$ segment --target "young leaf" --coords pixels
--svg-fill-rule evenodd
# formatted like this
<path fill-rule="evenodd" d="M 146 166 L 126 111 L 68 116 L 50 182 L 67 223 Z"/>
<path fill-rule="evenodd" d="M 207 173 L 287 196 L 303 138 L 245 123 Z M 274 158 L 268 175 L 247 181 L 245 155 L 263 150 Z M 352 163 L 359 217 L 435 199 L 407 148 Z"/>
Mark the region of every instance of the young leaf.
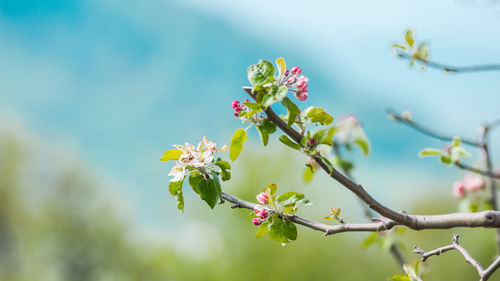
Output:
<path fill-rule="evenodd" d="M 295 198 L 293 201 L 285 203 L 282 203 L 285 205 L 289 203 L 294 203 L 299 200 L 305 197 L 305 195 L 301 193 L 295 192 L 286 192 L 282 194 L 276 199 L 278 203 L 279 202 L 282 202 L 286 200 L 291 198 Z"/>
<path fill-rule="evenodd" d="M 200 187 L 200 182 L 205 180 L 203 175 L 198 171 L 194 171 L 189 177 L 189 184 L 195 193 L 200 194 L 200 190 L 199 185 Z"/>
<path fill-rule="evenodd" d="M 431 148 L 427 148 L 425 149 L 424 149 L 419 152 L 419 156 L 421 157 L 430 156 L 441 156 L 441 150 Z"/>
<path fill-rule="evenodd" d="M 272 223 L 269 225 L 268 230 L 269 237 L 274 240 L 283 243 L 287 243 L 290 241 L 282 230 L 283 221 L 282 220 L 278 215 L 275 215 L 272 220 Z"/>
<path fill-rule="evenodd" d="M 375 233 L 372 233 L 364 240 L 362 244 L 362 248 L 365 249 L 369 247 L 373 244 L 377 242 L 379 239 L 378 234 L 374 232 Z"/>
<path fill-rule="evenodd" d="M 279 57 L 281 58 L 276 59 L 276 64 L 278 68 L 279 76 L 281 78 L 283 76 L 286 69 L 286 63 L 284 59 L 285 58 Z"/>
<path fill-rule="evenodd" d="M 405 40 L 410 47 L 411 48 L 413 48 L 415 42 L 414 35 L 414 30 L 410 28 L 406 30 L 404 38 L 405 38 Z"/>
<path fill-rule="evenodd" d="M 262 223 L 256 233 L 256 237 L 260 239 L 261 238 L 268 232 L 268 227 L 270 223 L 269 221 L 266 221 Z"/>
<path fill-rule="evenodd" d="M 247 70 L 248 75 L 248 79 L 252 86 L 258 86 L 264 84 L 274 76 L 275 70 L 275 69 L 271 62 L 270 62 L 266 60 L 262 60 L 257 64 L 251 65 Z"/>
<path fill-rule="evenodd" d="M 161 161 L 178 160 L 178 159 L 182 154 L 183 152 L 177 149 L 170 149 L 166 151 L 165 151 L 163 155 L 160 160 Z"/>
<path fill-rule="evenodd" d="M 319 123 L 323 125 L 328 125 L 333 122 L 333 117 L 329 114 L 321 107 L 309 107 L 302 113 L 305 117 L 309 118 L 311 123 Z"/>
<path fill-rule="evenodd" d="M 411 281 L 410 277 L 409 277 L 406 275 L 399 274 L 397 275 L 392 276 L 389 280 L 394 281 Z"/>
<path fill-rule="evenodd" d="M 306 184 L 307 183 L 311 182 L 314 176 L 314 172 L 313 171 L 310 167 L 306 166 L 304 170 L 303 176 L 303 180 Z"/>
<path fill-rule="evenodd" d="M 284 97 L 282 101 L 283 106 L 284 106 L 287 108 L 288 112 L 288 119 L 287 126 L 290 127 L 291 127 L 297 118 L 297 117 L 300 113 L 300 110 L 296 104 L 291 101 L 288 97 Z"/>
<path fill-rule="evenodd" d="M 229 170 L 231 169 L 231 165 L 226 161 L 221 161 L 221 160 L 214 163 L 221 169 L 222 179 L 224 181 L 226 181 L 230 179 L 231 178 L 231 174 Z"/>
<path fill-rule="evenodd" d="M 394 48 L 398 48 L 404 50 L 408 49 L 406 47 L 406 46 L 399 44 L 396 43 L 392 44 L 393 49 Z"/>
<path fill-rule="evenodd" d="M 294 223 L 290 221 L 286 220 L 282 225 L 282 233 L 290 240 L 296 240 L 297 238 L 297 229 Z"/>
<path fill-rule="evenodd" d="M 210 207 L 212 209 L 214 208 L 219 198 L 217 187 L 217 184 L 214 179 L 210 178 L 209 179 L 205 179 L 201 181 L 200 181 L 199 185 L 200 195 L 201 199 L 205 201 Z"/>
<path fill-rule="evenodd" d="M 182 189 L 183 181 L 179 181 L 175 182 L 170 182 L 169 186 L 169 190 L 170 194 L 176 197 L 177 204 L 177 208 L 182 212 L 183 212 L 184 206 L 184 199 Z"/>
<path fill-rule="evenodd" d="M 241 128 L 240 128 L 235 131 L 231 140 L 230 147 L 229 158 L 230 156 L 231 161 L 235 161 L 241 152 L 243 148 L 243 144 L 247 139 L 247 134 L 245 130 Z"/>
<path fill-rule="evenodd" d="M 299 150 L 300 150 L 300 145 L 292 141 L 288 136 L 284 135 L 283 135 L 279 137 L 279 140 L 286 145 L 294 149 Z"/>
<path fill-rule="evenodd" d="M 269 191 L 269 194 L 272 196 L 276 194 L 277 190 L 277 185 L 275 184 L 269 184 L 268 187 L 262 192 L 266 192 Z"/>
<path fill-rule="evenodd" d="M 363 155 L 368 156 L 370 153 L 370 145 L 366 138 L 356 138 L 354 141 L 355 144 L 359 146 L 363 153 Z"/>
<path fill-rule="evenodd" d="M 276 125 L 273 123 L 267 120 L 263 120 L 257 127 L 257 129 L 260 135 L 263 144 L 265 147 L 268 143 L 270 133 L 271 134 L 275 132 L 276 130 Z"/>

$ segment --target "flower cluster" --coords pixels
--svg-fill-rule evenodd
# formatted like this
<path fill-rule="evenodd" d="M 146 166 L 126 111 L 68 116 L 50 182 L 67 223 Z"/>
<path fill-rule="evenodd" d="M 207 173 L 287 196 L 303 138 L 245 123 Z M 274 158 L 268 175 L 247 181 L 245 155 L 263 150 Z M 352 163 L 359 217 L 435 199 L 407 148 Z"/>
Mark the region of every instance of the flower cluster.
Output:
<path fill-rule="evenodd" d="M 170 170 L 169 176 L 175 177 L 170 180 L 173 182 L 182 181 L 186 175 L 190 170 L 199 170 L 205 172 L 204 170 L 213 162 L 214 158 L 214 154 L 219 151 L 225 151 L 228 147 L 225 145 L 219 149 L 216 149 L 216 144 L 213 142 L 207 141 L 206 137 L 204 136 L 202 141 L 198 145 L 197 147 L 186 142 L 184 146 L 180 145 L 175 145 L 173 146 L 183 153 L 179 157 L 175 162 L 175 166 Z"/>
<path fill-rule="evenodd" d="M 302 71 L 301 67 L 295 66 L 291 68 L 291 71 L 285 70 L 283 78 L 280 85 L 284 85 L 289 88 L 293 88 L 289 90 L 294 93 L 295 97 L 301 101 L 307 100 L 308 95 L 308 91 L 307 91 L 309 79 L 305 76 L 300 74 Z"/>
<path fill-rule="evenodd" d="M 485 183 L 483 179 L 481 177 L 469 174 L 467 174 L 462 181 L 456 181 L 453 185 L 453 194 L 456 198 L 461 199 L 465 197 L 467 193 L 473 193 L 478 191 L 484 188 L 485 187 Z"/>
<path fill-rule="evenodd" d="M 232 107 L 234 110 L 235 111 L 234 114 L 235 117 L 241 117 L 239 116 L 247 112 L 250 112 L 250 109 L 245 105 L 237 100 L 233 100 L 232 103 Z M 244 102 L 251 102 L 247 99 L 245 99 Z"/>
<path fill-rule="evenodd" d="M 260 205 L 256 205 L 254 208 L 254 211 L 258 218 L 254 218 L 252 219 L 252 223 L 257 226 L 261 224 L 268 218 L 269 214 L 268 210 L 264 206 Z M 262 204 L 267 204 L 269 199 L 269 194 L 266 192 L 262 192 L 256 196 L 257 201 Z"/>

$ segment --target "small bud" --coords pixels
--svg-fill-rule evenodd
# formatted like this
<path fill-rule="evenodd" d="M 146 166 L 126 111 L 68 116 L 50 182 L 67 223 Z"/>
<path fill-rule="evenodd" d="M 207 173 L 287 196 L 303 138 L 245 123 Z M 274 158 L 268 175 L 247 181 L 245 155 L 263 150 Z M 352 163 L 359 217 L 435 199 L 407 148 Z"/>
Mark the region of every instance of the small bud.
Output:
<path fill-rule="evenodd" d="M 306 100 L 308 96 L 308 93 L 305 89 L 304 91 L 300 91 L 296 93 L 297 100 L 298 98 L 301 102 L 302 101 Z"/>
<path fill-rule="evenodd" d="M 453 194 L 457 199 L 461 199 L 465 197 L 465 189 L 464 185 L 462 181 L 456 181 L 453 185 Z"/>
<path fill-rule="evenodd" d="M 284 75 L 287 76 L 289 75 L 290 71 L 289 70 L 285 70 Z"/>
<path fill-rule="evenodd" d="M 317 143 L 317 140 L 315 139 L 308 139 L 307 141 L 307 145 L 310 147 L 314 147 Z"/>
<path fill-rule="evenodd" d="M 254 212 L 257 214 L 261 212 L 263 209 L 264 211 L 264 207 L 261 205 L 256 205 L 254 208 Z"/>
<path fill-rule="evenodd" d="M 262 223 L 261 219 L 257 218 L 253 218 L 252 221 L 253 224 L 257 226 L 258 226 Z"/>
<path fill-rule="evenodd" d="M 232 103 L 232 108 L 234 109 L 239 108 L 240 104 L 241 103 L 237 100 L 233 100 Z"/>
<path fill-rule="evenodd" d="M 300 67 L 296 66 L 294 66 L 293 68 L 292 66 L 291 73 L 294 75 L 299 75 L 301 72 L 302 71 Z"/>
<path fill-rule="evenodd" d="M 239 113 L 237 112 L 235 112 L 234 115 L 235 117 L 239 117 Z"/>
<path fill-rule="evenodd" d="M 250 102 L 250 100 L 249 99 L 245 99 L 244 102 Z"/>
<path fill-rule="evenodd" d="M 257 201 L 262 204 L 266 204 L 268 200 L 268 194 L 264 192 L 261 192 L 260 194 L 256 196 Z"/>
<path fill-rule="evenodd" d="M 257 216 L 264 220 L 268 217 L 268 213 L 266 209 L 264 209 L 258 213 Z"/>
<path fill-rule="evenodd" d="M 303 90 L 307 89 L 308 86 L 307 82 L 303 79 L 299 79 L 296 83 L 296 85 L 299 89 Z"/>

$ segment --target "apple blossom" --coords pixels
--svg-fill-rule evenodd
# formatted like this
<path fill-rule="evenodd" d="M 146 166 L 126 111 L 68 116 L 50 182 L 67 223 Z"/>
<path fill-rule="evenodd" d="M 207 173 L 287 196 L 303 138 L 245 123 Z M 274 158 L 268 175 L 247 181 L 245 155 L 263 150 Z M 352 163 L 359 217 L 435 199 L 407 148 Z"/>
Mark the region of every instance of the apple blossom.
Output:
<path fill-rule="evenodd" d="M 175 161 L 175 166 L 170 170 L 169 176 L 173 176 L 172 182 L 182 181 L 190 168 L 200 170 L 206 168 L 208 164 L 212 163 L 214 159 L 214 154 L 219 151 L 225 151 L 228 147 L 225 145 L 219 149 L 216 149 L 216 144 L 213 142 L 207 141 L 206 137 L 204 136 L 202 141 L 198 145 L 196 149 L 194 146 L 186 142 L 184 146 L 180 145 L 173 145 L 182 152 L 177 161 Z"/>
<path fill-rule="evenodd" d="M 467 191 L 472 192 L 477 191 L 484 188 L 485 187 L 485 183 L 483 179 L 481 177 L 469 174 L 467 174 L 464 178 L 462 182 L 464 187 Z"/>
<path fill-rule="evenodd" d="M 262 223 L 261 219 L 257 218 L 253 218 L 252 221 L 253 224 L 257 226 L 258 226 Z"/>

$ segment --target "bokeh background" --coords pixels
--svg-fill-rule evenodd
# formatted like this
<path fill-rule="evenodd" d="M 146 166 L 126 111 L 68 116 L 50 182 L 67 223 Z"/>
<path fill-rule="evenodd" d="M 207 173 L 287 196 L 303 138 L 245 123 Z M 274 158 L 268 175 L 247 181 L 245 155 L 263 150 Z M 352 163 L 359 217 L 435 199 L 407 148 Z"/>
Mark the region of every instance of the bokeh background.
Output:
<path fill-rule="evenodd" d="M 349 156 L 356 164 L 355 177 L 379 200 L 398 210 L 427 214 L 457 211 L 457 202 L 451 195 L 451 184 L 465 173 L 417 156 L 420 149 L 431 146 L 440 147 L 445 143 L 434 141 L 388 119 L 385 109 L 411 110 L 413 118 L 449 134 L 478 138 L 480 123 L 499 118 L 498 72 L 451 75 L 431 68 L 423 72 L 394 57 L 389 45 L 400 40 L 405 27 L 415 27 L 418 39 L 429 41 L 432 59 L 457 66 L 500 62 L 500 9 L 493 1 L 394 1 L 390 0 L 312 1 L 149 0 L 139 1 L 0 0 L 0 280 L 383 280 L 402 271 L 386 251 L 377 247 L 361 250 L 361 242 L 368 234 L 341 234 L 325 238 L 319 233 L 299 227 L 299 240 L 284 247 L 266 237 L 261 240 L 254 238 L 255 227 L 247 221 L 247 211 L 230 209 L 227 203 L 212 211 L 186 188 L 186 209 L 182 215 L 175 209 L 175 201 L 168 193 L 170 165 L 159 161 L 161 154 L 173 144 L 196 143 L 205 135 L 219 144 L 228 144 L 233 131 L 242 125 L 232 115 L 231 100 L 246 98 L 240 86 L 246 85 L 246 67 L 262 58 L 272 60 L 283 55 L 289 65 L 300 65 L 310 80 L 310 96 L 302 106 L 321 105 L 336 117 L 349 113 L 358 115 L 372 144 L 372 155 L 366 159 L 355 152 Z M 285 148 L 273 137 L 268 147 L 261 147 L 256 131 L 251 131 L 249 142 L 233 167 L 233 179 L 222 188 L 249 201 L 268 183 L 277 183 L 280 190 L 304 191 L 315 204 L 299 213 L 320 221 L 332 206 L 341 207 L 346 221 L 364 221 L 354 196 L 324 176 L 317 176 L 311 184 L 304 185 L 300 176 L 306 158 Z M 460 233 L 463 245 L 483 264 L 489 263 L 494 255 L 493 230 L 459 230 L 408 232 L 400 240 L 408 260 L 418 259 L 410 252 L 415 244 L 427 249 L 448 244 L 454 232 Z M 456 252 L 430 260 L 431 270 L 428 280 L 472 280 L 477 275 Z M 499 134 L 492 134 L 494 160 L 500 161 Z M 475 150 L 469 164 L 477 165 L 481 155 Z M 500 280 L 499 272 L 492 280 Z"/>

